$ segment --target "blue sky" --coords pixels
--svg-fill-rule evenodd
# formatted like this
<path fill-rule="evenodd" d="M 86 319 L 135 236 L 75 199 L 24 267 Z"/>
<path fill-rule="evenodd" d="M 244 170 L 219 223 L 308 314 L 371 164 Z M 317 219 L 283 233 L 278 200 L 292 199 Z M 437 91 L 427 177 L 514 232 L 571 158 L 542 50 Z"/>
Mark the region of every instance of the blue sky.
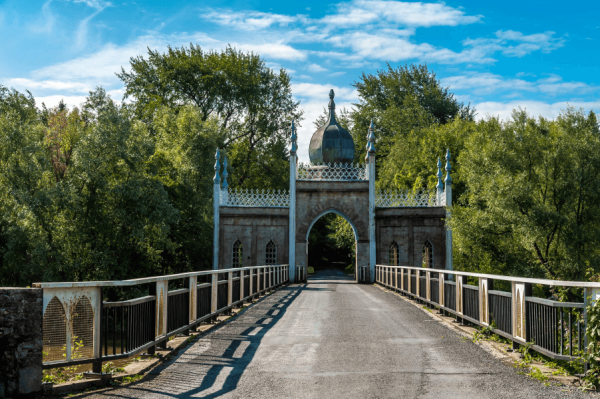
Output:
<path fill-rule="evenodd" d="M 349 106 L 358 99 L 352 85 L 363 71 L 371 73 L 385 67 L 386 61 L 394 66 L 406 63 L 426 63 L 460 100 L 474 105 L 480 118 L 495 114 L 506 119 L 515 107 L 523 107 L 533 114 L 554 118 L 567 104 L 600 111 L 600 45 L 600 4 L 596 1 L 566 3 L 562 1 L 480 1 L 415 2 L 358 0 L 345 2 L 307 1 L 156 1 L 52 0 L 44 2 L 16 0 L 0 0 L 0 84 L 20 90 L 29 89 L 39 102 L 53 107 L 63 98 L 69 105 L 79 105 L 91 89 L 102 85 L 117 101 L 122 98 L 123 88 L 115 74 L 122 66 L 127 69 L 129 57 L 146 54 L 146 48 L 164 50 L 167 45 L 178 47 L 193 42 L 207 49 L 223 49 L 228 43 L 239 49 L 259 53 L 272 68 L 285 67 L 292 76 L 294 95 L 301 103 L 306 118 L 299 130 L 300 158 L 307 158 L 306 149 L 313 130 L 312 122 L 327 103 L 329 88 L 335 88 L 337 106 Z"/>

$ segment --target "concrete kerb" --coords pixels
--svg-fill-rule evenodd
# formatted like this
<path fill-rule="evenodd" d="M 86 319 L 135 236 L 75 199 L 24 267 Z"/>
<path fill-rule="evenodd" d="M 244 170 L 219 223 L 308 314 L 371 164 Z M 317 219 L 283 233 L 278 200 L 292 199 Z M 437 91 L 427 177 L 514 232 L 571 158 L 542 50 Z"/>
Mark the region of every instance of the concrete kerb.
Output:
<path fill-rule="evenodd" d="M 501 361 L 507 366 L 514 367 L 517 362 L 522 359 L 519 352 L 507 352 L 506 350 L 512 347 L 510 345 L 492 341 L 482 340 L 472 341 L 473 335 L 477 330 L 476 328 L 455 323 L 453 317 L 443 315 L 435 313 L 433 309 L 426 308 L 424 304 L 403 295 L 390 288 L 375 283 L 374 285 L 386 293 L 390 293 L 418 308 L 434 320 L 442 324 L 460 336 L 470 340 L 497 359 Z M 580 378 L 573 376 L 560 376 L 548 375 L 548 380 L 560 383 L 561 384 L 574 387 L 579 387 L 581 382 Z M 542 371 L 551 372 L 551 369 L 540 364 L 531 364 Z"/>
<path fill-rule="evenodd" d="M 124 373 L 120 373 L 113 376 L 108 380 L 92 379 L 67 382 L 59 385 L 44 384 L 43 389 L 45 396 L 59 396 L 67 394 L 71 397 L 87 394 L 92 390 L 96 391 L 107 388 L 107 384 L 111 381 L 121 381 L 128 378 L 140 375 L 144 375 L 161 365 L 166 361 L 172 360 L 173 355 L 193 344 L 200 338 L 214 332 L 228 324 L 244 313 L 253 306 L 260 303 L 274 292 L 289 285 L 289 282 L 285 282 L 271 290 L 267 290 L 257 299 L 241 308 L 235 313 L 227 316 L 223 315 L 217 316 L 217 323 L 209 325 L 202 325 L 207 327 L 203 331 L 197 332 L 191 332 L 189 336 L 179 337 L 174 339 L 175 345 L 167 349 L 157 349 L 159 356 L 141 364 L 129 363 L 126 368 L 132 368 L 135 370 L 128 370 Z M 78 392 L 74 395 L 70 393 Z M 168 352 L 163 354 L 159 352 Z"/>

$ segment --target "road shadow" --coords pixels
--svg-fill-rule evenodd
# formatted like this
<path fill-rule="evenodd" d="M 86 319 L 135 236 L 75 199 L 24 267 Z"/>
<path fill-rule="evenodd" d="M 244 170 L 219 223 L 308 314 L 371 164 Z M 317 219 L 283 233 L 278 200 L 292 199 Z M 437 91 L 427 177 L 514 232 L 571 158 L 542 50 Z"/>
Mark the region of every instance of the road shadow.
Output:
<path fill-rule="evenodd" d="M 282 287 L 232 320 L 219 327 L 179 353 L 174 359 L 156 367 L 141 380 L 122 387 L 114 387 L 103 392 L 91 393 L 80 396 L 86 398 L 153 398 L 157 397 L 188 398 L 192 397 L 215 398 L 235 390 L 243 373 L 254 358 L 263 338 L 284 316 L 288 308 L 303 291 L 311 290 L 310 284 L 293 284 Z"/>

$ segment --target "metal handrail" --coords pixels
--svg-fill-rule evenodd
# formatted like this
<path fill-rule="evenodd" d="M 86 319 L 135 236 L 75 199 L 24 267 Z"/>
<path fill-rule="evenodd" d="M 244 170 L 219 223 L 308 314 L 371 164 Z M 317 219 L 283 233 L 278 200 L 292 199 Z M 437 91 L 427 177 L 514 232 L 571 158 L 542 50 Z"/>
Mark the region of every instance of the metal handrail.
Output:
<path fill-rule="evenodd" d="M 587 305 L 600 297 L 600 283 L 592 282 L 565 281 L 506 276 L 407 266 L 376 265 L 376 282 L 431 306 L 439 307 L 441 313 L 452 314 L 460 321 L 465 321 L 490 328 L 496 333 L 513 341 L 513 346 L 533 342 L 532 349 L 552 358 L 562 360 L 573 360 L 587 348 Z M 584 303 L 565 302 L 533 297 L 532 292 L 533 283 L 551 286 L 576 287 L 584 289 Z M 511 281 L 511 292 L 497 291 L 493 289 L 493 280 Z M 480 285 L 467 285 L 467 277 L 477 277 Z M 417 281 L 426 280 L 425 293 L 419 284 L 414 285 L 416 275 L 420 277 Z M 448 281 L 446 275 L 456 277 L 454 281 Z M 438 279 L 433 279 L 431 275 L 439 275 Z M 432 297 L 432 291 L 435 295 L 435 301 Z M 497 328 L 491 328 L 497 322 Z"/>
<path fill-rule="evenodd" d="M 42 364 L 43 369 L 93 363 L 93 372 L 100 373 L 103 361 L 114 360 L 131 357 L 145 350 L 153 354 L 157 345 L 165 345 L 170 337 L 180 333 L 187 333 L 201 323 L 231 309 L 240 304 L 289 281 L 289 265 L 265 265 L 248 267 L 203 271 L 119 281 L 36 283 L 32 286 L 43 289 L 44 325 L 52 326 L 44 330 L 44 352 L 49 354 Z M 104 287 L 129 287 L 148 283 L 149 295 L 125 301 L 102 302 L 102 291 Z M 169 291 L 169 280 L 188 279 L 187 287 Z M 211 276 L 208 282 L 198 284 L 198 276 Z"/>

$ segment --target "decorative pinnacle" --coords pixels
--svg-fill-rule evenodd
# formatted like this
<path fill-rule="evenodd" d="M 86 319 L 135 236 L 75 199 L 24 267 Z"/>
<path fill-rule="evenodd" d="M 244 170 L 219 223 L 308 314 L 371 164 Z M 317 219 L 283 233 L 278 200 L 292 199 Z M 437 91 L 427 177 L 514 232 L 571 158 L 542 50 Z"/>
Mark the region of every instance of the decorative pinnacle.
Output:
<path fill-rule="evenodd" d="M 447 183 L 451 183 L 452 181 L 450 174 L 452 167 L 451 169 L 450 161 L 451 157 L 449 149 L 447 149 L 447 152 L 445 157 L 446 161 L 446 167 L 445 165 L 446 175 L 445 182 Z"/>
<path fill-rule="evenodd" d="M 220 156 L 219 149 L 217 148 L 215 156 L 216 161 L 214 167 L 215 173 L 214 180 L 213 178 L 214 183 L 220 183 L 220 174 L 219 176 L 220 162 L 219 164 Z"/>
<path fill-rule="evenodd" d="M 329 94 L 330 100 L 328 105 L 329 111 L 329 124 L 333 124 L 337 123 L 335 117 L 335 104 L 334 100 L 335 94 L 333 89 L 331 89 Z"/>
<path fill-rule="evenodd" d="M 375 140 L 374 129 L 374 124 L 372 119 L 368 130 L 367 139 L 367 143 L 366 147 L 367 151 L 367 159 L 369 153 L 375 153 L 375 148 L 374 144 Z"/>
<path fill-rule="evenodd" d="M 438 179 L 438 183 L 436 187 L 439 191 L 442 191 L 444 188 L 442 181 L 443 174 L 442 171 L 442 166 L 443 166 L 440 158 L 438 157 L 437 167 L 438 167 L 437 177 Z"/>
<path fill-rule="evenodd" d="M 227 179 L 228 175 L 227 168 L 228 164 L 227 159 L 227 155 L 225 155 L 224 158 L 223 169 L 224 167 L 223 174 L 223 180 L 222 189 L 227 191 L 228 187 Z"/>
<path fill-rule="evenodd" d="M 291 138 L 292 144 L 290 152 L 291 155 L 295 155 L 297 150 L 297 140 L 296 129 L 294 121 L 292 119 L 291 130 L 292 131 Z"/>

